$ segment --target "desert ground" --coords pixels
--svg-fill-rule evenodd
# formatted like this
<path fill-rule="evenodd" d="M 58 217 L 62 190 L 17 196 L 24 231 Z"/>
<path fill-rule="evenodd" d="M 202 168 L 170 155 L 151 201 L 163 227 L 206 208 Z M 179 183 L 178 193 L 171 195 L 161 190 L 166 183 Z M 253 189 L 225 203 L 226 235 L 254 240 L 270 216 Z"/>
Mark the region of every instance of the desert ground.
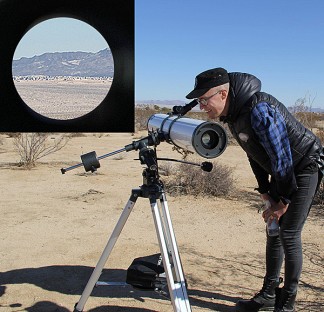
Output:
<path fill-rule="evenodd" d="M 41 79 L 36 81 L 32 80 L 15 79 L 14 82 L 16 88 L 20 96 L 28 106 L 36 112 L 46 117 L 61 120 L 66 120 L 76 118 L 84 115 L 90 112 L 98 106 L 106 96 L 110 89 L 112 81 L 111 79 L 82 79 L 79 77 L 71 77 L 69 78 L 58 78 L 51 80 Z"/>
<path fill-rule="evenodd" d="M 73 137 L 63 149 L 40 160 L 35 168 L 28 170 L 18 167 L 19 157 L 15 151 L 12 138 L 4 134 L 0 135 L 1 210 L 0 226 L 1 230 L 0 249 L 0 311 L 59 312 L 73 311 L 90 276 L 133 189 L 141 185 L 143 165 L 138 161 L 138 151 L 126 152 L 101 160 L 101 166 L 96 173 L 85 173 L 82 167 L 70 171 L 62 175 L 60 169 L 80 162 L 80 155 L 95 150 L 98 156 L 120 149 L 146 133 L 133 134 L 127 133 L 110 133 L 100 134 L 90 133 Z M 261 203 L 254 189 L 256 184 L 245 156 L 239 147 L 230 145 L 215 161 L 225 164 L 233 168 L 236 181 L 237 193 L 227 198 L 213 197 L 173 196 L 167 193 L 167 199 L 188 287 L 188 293 L 192 311 L 234 311 L 235 302 L 240 298 L 248 298 L 261 288 L 264 271 L 265 260 L 265 224 L 257 211 Z M 159 252 L 158 244 L 148 199 L 139 198 L 107 262 L 100 281 L 125 281 L 126 271 L 134 258 Z M 303 232 L 304 252 L 304 264 L 297 301 L 297 311 L 324 311 L 324 252 L 323 207 L 313 207 Z M 169 300 L 153 292 L 139 291 L 129 286 L 106 286 L 95 288 L 85 305 L 84 312 L 119 311 L 173 311 Z M 182 159 L 180 154 L 172 150 L 172 146 L 162 142 L 157 148 L 158 156 Z M 196 156 L 195 161 L 205 161 Z"/>

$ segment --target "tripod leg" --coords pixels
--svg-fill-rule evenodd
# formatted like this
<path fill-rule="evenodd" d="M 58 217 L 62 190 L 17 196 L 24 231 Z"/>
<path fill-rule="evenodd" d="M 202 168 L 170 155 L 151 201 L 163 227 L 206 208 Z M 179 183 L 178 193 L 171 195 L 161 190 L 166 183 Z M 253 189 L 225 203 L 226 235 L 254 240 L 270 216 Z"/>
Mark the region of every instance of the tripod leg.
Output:
<path fill-rule="evenodd" d="M 159 208 L 157 204 L 156 199 L 150 198 L 150 201 L 159 243 L 163 261 L 164 268 L 168 284 L 171 299 L 174 311 L 177 312 L 187 312 L 191 311 L 191 308 L 189 302 L 185 285 L 185 281 L 183 276 L 182 269 L 179 259 L 178 251 L 176 247 L 174 233 L 170 233 L 173 231 L 169 214 L 163 211 L 164 222 L 163 222 Z M 174 277 L 172 267 L 172 263 L 174 264 L 174 268 L 176 273 L 176 277 Z M 165 210 L 166 203 L 164 203 L 161 210 Z M 171 261 L 170 257 L 174 257 Z"/>
<path fill-rule="evenodd" d="M 160 198 L 160 200 L 162 209 L 161 208 L 162 215 L 164 219 L 165 225 L 165 231 L 167 236 L 167 240 L 169 244 L 168 246 L 174 262 L 176 264 L 174 268 L 182 267 L 175 236 L 170 215 L 166 198 L 165 194 L 163 192 L 161 200 Z M 178 281 L 184 281 L 184 275 L 182 271 L 183 270 L 179 271 L 176 271 L 176 277 Z"/>
<path fill-rule="evenodd" d="M 173 228 L 170 214 L 167 202 L 165 193 L 163 191 L 160 201 L 162 209 L 161 209 L 164 220 L 165 231 L 166 233 L 169 245 L 169 252 L 171 253 L 174 266 L 175 279 L 179 282 L 180 286 L 181 286 L 178 291 L 182 293 L 179 296 L 183 297 L 187 310 L 184 311 L 191 311 L 191 309 L 187 293 L 186 284 L 181 261 L 176 240 Z"/>
<path fill-rule="evenodd" d="M 133 190 L 129 200 L 126 205 L 113 231 L 103 252 L 89 280 L 85 288 L 79 301 L 75 307 L 74 312 L 82 312 L 85 304 L 91 293 L 101 274 L 105 264 L 124 226 L 135 204 L 139 194 L 136 190 Z"/>

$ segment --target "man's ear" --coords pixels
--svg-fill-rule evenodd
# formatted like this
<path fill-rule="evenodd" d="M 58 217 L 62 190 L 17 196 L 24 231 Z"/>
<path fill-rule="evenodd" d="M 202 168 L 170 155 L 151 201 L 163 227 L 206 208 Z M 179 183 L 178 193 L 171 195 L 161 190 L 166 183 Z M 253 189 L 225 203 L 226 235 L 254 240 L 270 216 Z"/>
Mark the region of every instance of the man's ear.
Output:
<path fill-rule="evenodd" d="M 225 100 L 226 99 L 228 95 L 228 91 L 224 89 L 225 90 L 221 90 L 221 96 L 222 100 Z"/>

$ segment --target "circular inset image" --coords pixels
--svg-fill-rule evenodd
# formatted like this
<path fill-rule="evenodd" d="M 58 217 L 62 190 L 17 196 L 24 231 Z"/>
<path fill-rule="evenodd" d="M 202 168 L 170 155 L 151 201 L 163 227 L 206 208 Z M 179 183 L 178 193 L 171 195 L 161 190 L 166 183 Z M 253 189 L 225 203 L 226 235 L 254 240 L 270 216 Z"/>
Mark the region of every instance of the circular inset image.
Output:
<path fill-rule="evenodd" d="M 111 51 L 107 42 L 97 30 L 88 24 L 77 19 L 71 18 L 52 18 L 38 24 L 29 30 L 20 41 L 15 51 L 12 64 L 12 74 L 15 87 L 21 98 L 32 110 L 41 115 L 52 119 L 63 120 L 75 119 L 91 112 L 102 102 L 109 92 L 114 76 L 114 61 Z"/>

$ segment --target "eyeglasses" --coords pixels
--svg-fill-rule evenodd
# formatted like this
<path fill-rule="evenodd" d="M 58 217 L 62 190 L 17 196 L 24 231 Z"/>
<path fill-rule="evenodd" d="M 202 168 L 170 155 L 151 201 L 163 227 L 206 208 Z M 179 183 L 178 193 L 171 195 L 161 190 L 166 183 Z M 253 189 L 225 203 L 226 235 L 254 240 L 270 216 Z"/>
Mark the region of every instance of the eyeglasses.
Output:
<path fill-rule="evenodd" d="M 197 100 L 200 105 L 205 106 L 207 105 L 209 100 L 213 97 L 219 93 L 223 91 L 224 90 L 220 90 L 218 91 L 214 94 L 206 98 L 199 99 L 199 97 Z"/>

